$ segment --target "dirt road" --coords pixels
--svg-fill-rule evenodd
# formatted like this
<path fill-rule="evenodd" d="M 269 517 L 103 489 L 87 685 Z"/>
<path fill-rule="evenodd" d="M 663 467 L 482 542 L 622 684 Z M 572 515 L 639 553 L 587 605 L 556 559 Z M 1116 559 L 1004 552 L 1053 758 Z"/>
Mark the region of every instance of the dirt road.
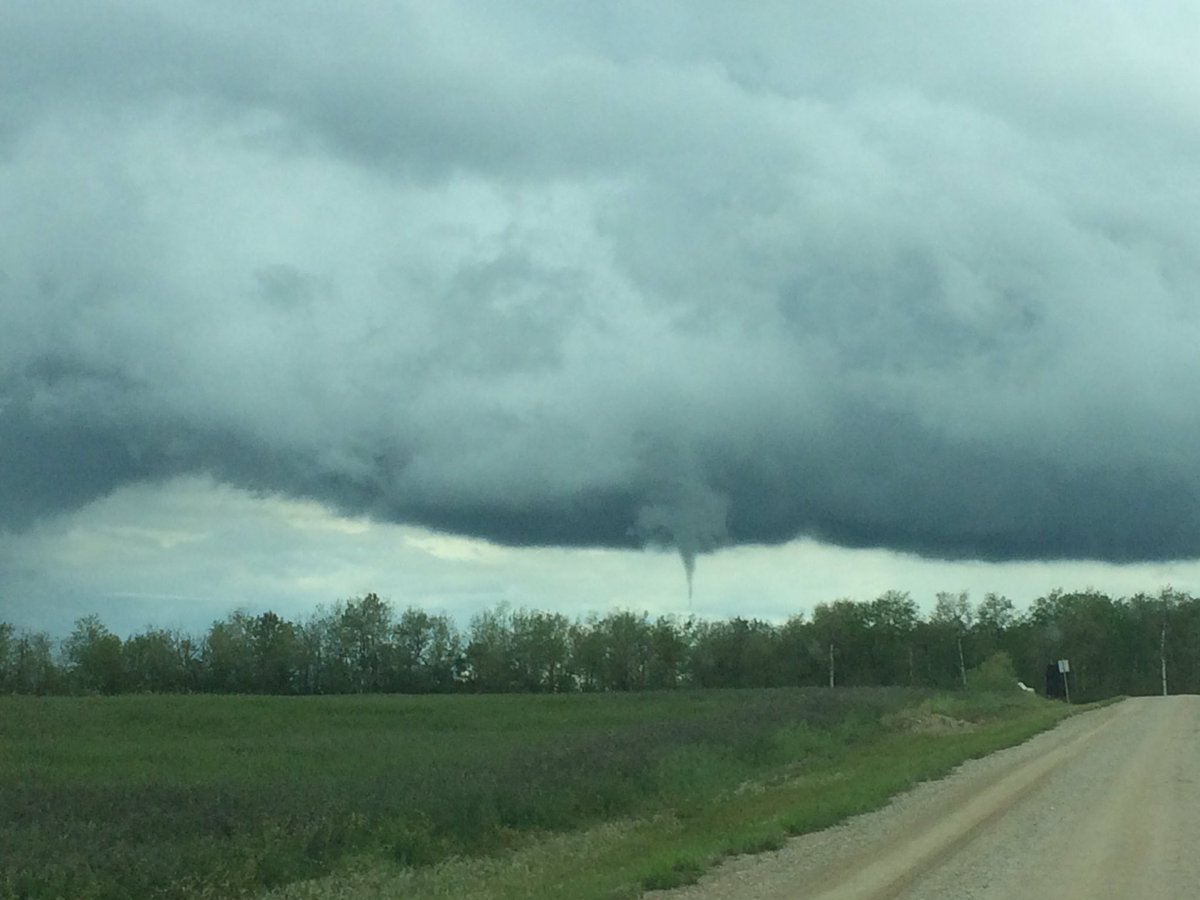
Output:
<path fill-rule="evenodd" d="M 656 900 L 943 900 L 1027 900 L 1038 896 L 1063 900 L 1177 900 L 1200 897 L 1200 696 L 1139 698 L 1077 716 L 1023 745 L 967 764 L 943 781 L 922 785 L 885 808 L 836 828 L 797 838 L 776 854 L 732 860 L 694 887 L 649 895 Z"/>

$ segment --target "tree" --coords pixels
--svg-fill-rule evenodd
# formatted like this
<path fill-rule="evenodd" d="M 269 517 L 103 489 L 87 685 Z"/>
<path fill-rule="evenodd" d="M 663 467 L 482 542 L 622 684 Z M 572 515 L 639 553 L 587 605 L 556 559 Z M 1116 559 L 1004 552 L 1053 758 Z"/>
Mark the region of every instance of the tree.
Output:
<path fill-rule="evenodd" d="M 78 690 L 108 694 L 117 693 L 123 689 L 124 662 L 122 656 L 122 643 L 119 637 L 111 633 L 95 614 L 77 619 L 73 631 L 63 644 L 64 655 L 68 665 L 67 675 Z"/>
<path fill-rule="evenodd" d="M 215 621 L 210 628 L 203 642 L 201 650 L 204 689 L 220 693 L 248 693 L 255 689 L 255 659 L 253 647 L 252 628 L 253 619 L 240 609 L 229 615 L 225 620 Z"/>
<path fill-rule="evenodd" d="M 1168 637 L 1173 650 L 1180 620 L 1186 618 L 1186 610 L 1168 612 L 1161 598 L 1139 593 L 1123 602 L 1126 624 L 1122 639 L 1122 666 L 1126 693 L 1143 695 L 1161 692 L 1162 676 L 1168 660 Z M 1170 684 L 1178 691 L 1181 686 L 1177 667 L 1173 658 L 1170 667 Z"/>
<path fill-rule="evenodd" d="M 795 686 L 821 684 L 825 654 L 821 653 L 818 646 L 814 652 L 814 640 L 812 634 L 812 626 L 806 621 L 803 613 L 797 613 L 789 618 L 778 630 L 776 645 L 776 669 L 780 673 L 783 684 Z"/>
<path fill-rule="evenodd" d="M 14 625 L 4 622 L 0 622 L 0 694 L 13 692 L 16 688 L 15 679 L 15 646 L 16 642 Z"/>
<path fill-rule="evenodd" d="M 522 609 L 511 614 L 509 618 L 510 643 L 509 648 L 509 661 L 516 689 L 531 692 L 564 692 L 573 687 L 570 671 L 570 623 L 562 614 L 554 613 L 530 612 Z"/>
<path fill-rule="evenodd" d="M 605 638 L 599 627 L 599 619 L 593 614 L 582 622 L 577 621 L 570 626 L 568 637 L 570 643 L 571 673 L 578 687 L 585 691 L 601 691 L 604 685 L 605 647 Z"/>
<path fill-rule="evenodd" d="M 462 638 L 447 615 L 438 615 L 430 618 L 427 624 L 428 638 L 423 659 L 424 667 L 426 690 L 437 692 L 448 692 L 456 689 L 461 682 L 463 667 Z"/>
<path fill-rule="evenodd" d="M 341 676 L 336 679 L 344 685 L 342 689 L 357 693 L 376 692 L 385 689 L 387 678 L 387 669 L 393 649 L 390 643 L 392 628 L 392 608 L 375 593 L 368 593 L 365 597 L 346 601 L 335 608 L 332 630 L 333 644 L 331 662 Z"/>
<path fill-rule="evenodd" d="M 916 678 L 914 635 L 918 618 L 918 605 L 907 592 L 888 591 L 866 606 L 864 623 L 870 639 L 868 659 L 871 665 L 871 683 L 880 685 L 913 684 Z"/>
<path fill-rule="evenodd" d="M 773 686 L 779 683 L 780 678 L 776 671 L 775 630 L 769 623 L 736 617 L 730 621 L 707 623 L 707 627 L 696 630 L 693 651 L 696 661 L 695 671 L 698 684 L 707 687 L 736 687 Z"/>
<path fill-rule="evenodd" d="M 851 666 L 862 666 L 864 654 L 854 652 L 862 643 L 866 629 L 864 605 L 848 599 L 839 599 L 827 604 L 819 604 L 814 608 L 812 618 L 812 630 L 821 649 L 827 653 L 828 686 L 833 687 L 838 683 L 849 684 L 855 681 Z"/>
<path fill-rule="evenodd" d="M 123 643 L 122 651 L 126 690 L 149 692 L 174 692 L 186 690 L 189 685 L 188 663 L 190 654 L 181 646 L 187 640 L 165 630 L 149 628 L 143 632 L 132 636 Z"/>
<path fill-rule="evenodd" d="M 1012 600 L 1005 596 L 989 592 L 979 604 L 976 611 L 976 622 L 979 627 L 997 635 L 1001 634 L 1011 627 L 1016 619 L 1016 611 Z"/>
<path fill-rule="evenodd" d="M 1065 657 L 1070 660 L 1070 693 L 1073 698 L 1089 700 L 1124 692 L 1129 686 L 1128 648 L 1121 636 L 1129 631 L 1129 606 L 1116 602 L 1103 593 L 1090 589 L 1080 592 L 1065 593 L 1057 590 L 1035 600 L 1028 616 L 1037 627 L 1034 638 L 1047 665 Z M 1154 647 L 1149 652 L 1153 659 L 1153 684 L 1157 685 L 1159 655 L 1157 643 L 1161 633 L 1161 620 L 1157 607 L 1153 619 Z"/>
<path fill-rule="evenodd" d="M 264 693 L 285 694 L 296 692 L 301 684 L 301 674 L 303 667 L 304 647 L 294 625 L 273 612 L 268 611 L 253 619 L 248 625 L 249 648 L 253 656 L 253 690 Z"/>
<path fill-rule="evenodd" d="M 446 616 L 433 616 L 415 607 L 409 607 L 401 615 L 392 632 L 394 655 L 393 687 L 403 692 L 445 692 L 453 689 L 458 680 L 462 653 L 460 637 Z"/>
<path fill-rule="evenodd" d="M 1169 587 L 1160 592 L 1157 603 L 1160 622 L 1158 647 L 1160 660 L 1160 675 L 1157 686 L 1165 696 L 1169 688 L 1172 693 L 1194 693 L 1200 691 L 1200 653 L 1197 649 L 1200 645 L 1200 604 L 1188 594 Z"/>
<path fill-rule="evenodd" d="M 969 638 L 975 660 L 985 660 L 997 653 L 1004 652 L 1012 659 L 1011 647 L 1005 637 L 1010 635 L 1017 620 L 1015 606 L 1008 597 L 988 592 L 975 608 L 975 615 Z"/>
<path fill-rule="evenodd" d="M 27 632 L 21 634 L 14 642 L 12 652 L 12 670 L 13 690 L 18 693 L 27 694 L 47 694 L 56 692 L 61 686 L 60 674 L 53 661 L 52 644 L 48 635 L 43 632 Z"/>
<path fill-rule="evenodd" d="M 335 693 L 345 689 L 342 680 L 344 674 L 338 661 L 336 649 L 336 615 L 319 606 L 314 614 L 297 626 L 296 633 L 300 656 L 300 666 L 297 676 L 301 692 L 309 694 Z"/>
<path fill-rule="evenodd" d="M 935 609 L 931 617 L 931 622 L 952 636 L 957 652 L 958 668 L 962 687 L 966 689 L 968 685 L 967 668 L 963 647 L 964 639 L 971 627 L 974 619 L 967 592 L 952 593 L 946 592 L 939 592 L 936 597 Z"/>
<path fill-rule="evenodd" d="M 604 689 L 619 691 L 642 690 L 646 687 L 653 650 L 650 624 L 646 613 L 637 614 L 630 611 L 614 611 L 601 620 L 596 626 L 602 636 L 605 650 L 602 674 Z"/>
<path fill-rule="evenodd" d="M 502 604 L 495 609 L 482 612 L 471 618 L 466 655 L 471 683 L 476 690 L 487 692 L 502 692 L 513 690 L 514 676 L 511 656 L 512 634 L 510 626 L 507 606 Z"/>
<path fill-rule="evenodd" d="M 683 676 L 689 645 L 690 622 L 682 624 L 673 616 L 661 616 L 651 625 L 650 642 L 651 657 L 649 671 L 647 675 L 647 686 L 653 689 L 665 689 L 677 687 Z"/>

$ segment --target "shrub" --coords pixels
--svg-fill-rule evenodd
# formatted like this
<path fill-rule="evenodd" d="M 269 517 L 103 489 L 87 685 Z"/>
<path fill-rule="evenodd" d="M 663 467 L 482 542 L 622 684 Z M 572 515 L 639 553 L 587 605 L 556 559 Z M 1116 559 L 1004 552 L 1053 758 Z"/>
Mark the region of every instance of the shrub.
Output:
<path fill-rule="evenodd" d="M 1019 690 L 1017 677 L 1010 655 L 1003 650 L 993 654 L 978 666 L 968 671 L 967 678 L 969 689 L 977 691 L 1000 692 L 1014 692 Z"/>

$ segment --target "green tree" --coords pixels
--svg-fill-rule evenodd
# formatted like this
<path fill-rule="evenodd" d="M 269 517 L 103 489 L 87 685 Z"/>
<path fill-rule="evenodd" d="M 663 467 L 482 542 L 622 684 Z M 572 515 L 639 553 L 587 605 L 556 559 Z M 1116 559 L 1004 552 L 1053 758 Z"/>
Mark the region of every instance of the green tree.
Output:
<path fill-rule="evenodd" d="M 414 607 L 409 607 L 402 614 L 393 628 L 392 641 L 394 648 L 394 688 L 403 692 L 446 692 L 454 689 L 458 681 L 462 654 L 461 638 L 445 615 L 434 616 Z"/>
<path fill-rule="evenodd" d="M 1200 605 L 1189 594 L 1167 587 L 1160 592 L 1157 605 L 1160 624 L 1158 639 L 1160 666 L 1158 682 L 1148 693 L 1200 693 Z"/>
<path fill-rule="evenodd" d="M 592 614 L 585 621 L 572 623 L 569 630 L 570 654 L 570 663 L 573 679 L 580 689 L 588 692 L 602 690 L 604 686 L 604 675 L 606 650 L 605 637 L 599 626 L 599 618 Z"/>
<path fill-rule="evenodd" d="M 574 686 L 570 668 L 570 622 L 563 615 L 556 613 L 530 612 L 522 609 L 509 615 L 509 661 L 515 689 L 528 692 L 562 692 L 571 690 Z"/>
<path fill-rule="evenodd" d="M 206 690 L 221 693 L 249 693 L 256 689 L 256 667 L 252 633 L 253 619 L 243 611 L 239 610 L 212 624 L 202 644 L 200 654 L 203 672 L 202 686 Z"/>
<path fill-rule="evenodd" d="M 6 622 L 0 622 L 0 694 L 13 692 L 16 690 L 15 665 L 15 649 L 16 639 L 14 626 Z"/>
<path fill-rule="evenodd" d="M 346 600 L 341 609 L 337 625 L 338 653 L 347 674 L 350 690 L 357 693 L 376 692 L 384 688 L 387 678 L 386 669 L 392 655 L 390 641 L 392 626 L 392 608 L 375 593 L 368 593 L 364 598 Z"/>
<path fill-rule="evenodd" d="M 248 625 L 248 645 L 253 657 L 253 685 L 256 692 L 276 694 L 290 694 L 300 689 L 304 658 L 304 646 L 294 624 L 280 617 L 271 610 L 254 618 Z"/>
<path fill-rule="evenodd" d="M 1008 597 L 989 592 L 975 609 L 975 618 L 971 633 L 970 641 L 977 658 L 985 659 L 998 652 L 1008 652 L 1008 642 L 1006 638 L 1017 621 L 1015 606 Z"/>
<path fill-rule="evenodd" d="M 1013 601 L 1005 596 L 989 592 L 979 604 L 975 614 L 975 620 L 978 627 L 994 633 L 1000 635 L 1014 624 L 1016 620 L 1016 613 Z"/>
<path fill-rule="evenodd" d="M 776 670 L 775 628 L 766 622 L 736 617 L 730 621 L 708 623 L 706 627 L 696 630 L 693 651 L 695 662 L 693 668 L 695 683 L 704 687 L 732 687 L 773 686 L 779 683 L 780 677 Z"/>
<path fill-rule="evenodd" d="M 968 686 L 967 673 L 968 667 L 964 644 L 974 621 L 974 612 L 970 604 L 967 592 L 952 593 L 948 592 L 940 592 L 936 595 L 935 608 L 931 616 L 931 623 L 953 643 L 960 683 L 965 690 Z"/>
<path fill-rule="evenodd" d="M 599 621 L 596 626 L 603 638 L 604 654 L 602 673 L 602 682 L 604 690 L 629 691 L 645 689 L 648 682 L 653 650 L 652 632 L 646 613 L 637 614 L 631 611 L 613 611 Z"/>
<path fill-rule="evenodd" d="M 147 628 L 146 630 L 127 639 L 122 646 L 126 690 L 146 692 L 177 692 L 187 689 L 189 680 L 188 655 L 180 644 L 186 640 L 173 633 L 162 629 Z"/>
<path fill-rule="evenodd" d="M 863 624 L 869 637 L 867 658 L 870 666 L 870 683 L 878 685 L 914 684 L 916 680 L 916 665 L 914 637 L 919 614 L 917 605 L 908 592 L 889 590 L 867 605 Z"/>
<path fill-rule="evenodd" d="M 347 681 L 338 656 L 336 646 L 336 615 L 321 606 L 310 617 L 295 627 L 300 651 L 300 665 L 297 677 L 300 691 L 307 694 L 335 693 L 346 690 Z"/>
<path fill-rule="evenodd" d="M 74 629 L 63 645 L 64 656 L 67 662 L 67 674 L 73 686 L 79 690 L 109 694 L 119 693 L 124 687 L 124 664 L 121 639 L 109 631 L 96 615 L 90 615 L 76 620 Z"/>
<path fill-rule="evenodd" d="M 801 612 L 792 616 L 779 628 L 776 643 L 776 669 L 779 673 L 783 684 L 795 686 L 820 685 L 827 676 L 823 668 L 827 657 L 821 653 L 820 641 L 814 637 L 814 629 Z"/>
<path fill-rule="evenodd" d="M 683 678 L 690 645 L 690 623 L 681 623 L 675 616 L 659 616 L 651 626 L 650 639 L 651 656 L 647 678 L 647 686 L 652 689 L 668 689 L 677 687 Z"/>
<path fill-rule="evenodd" d="M 51 639 L 46 633 L 26 631 L 16 638 L 12 648 L 12 671 L 13 689 L 16 693 L 41 695 L 58 692 L 63 686 L 60 672 L 54 663 Z"/>
<path fill-rule="evenodd" d="M 1034 638 L 1048 664 L 1063 658 L 1070 660 L 1070 688 L 1072 699 L 1089 700 L 1120 693 L 1128 686 L 1128 660 L 1122 634 L 1128 631 L 1128 607 L 1097 591 L 1089 590 L 1067 593 L 1057 590 L 1035 600 L 1030 610 L 1029 618 L 1036 627 Z"/>
<path fill-rule="evenodd" d="M 507 606 L 502 604 L 493 610 L 486 610 L 472 617 L 470 622 L 468 644 L 466 650 L 470 684 L 478 691 L 491 692 L 506 692 L 514 689 L 515 681 L 511 654 L 512 634 Z"/>
<path fill-rule="evenodd" d="M 812 633 L 814 637 L 814 652 L 825 656 L 828 685 L 870 683 L 859 679 L 863 665 L 869 665 L 868 654 L 864 638 L 866 634 L 866 611 L 864 605 L 848 599 L 839 599 L 827 604 L 819 604 L 814 608 L 812 618 Z"/>

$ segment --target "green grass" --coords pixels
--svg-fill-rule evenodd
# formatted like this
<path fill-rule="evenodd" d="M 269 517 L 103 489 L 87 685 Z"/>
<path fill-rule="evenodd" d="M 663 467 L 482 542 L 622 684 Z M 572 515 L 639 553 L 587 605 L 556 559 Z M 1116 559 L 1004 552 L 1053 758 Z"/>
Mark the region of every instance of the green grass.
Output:
<path fill-rule="evenodd" d="M 902 689 L 783 689 L 605 695 L 280 698 L 222 696 L 79 698 L 0 698 L 0 898 L 233 897 L 269 891 L 288 897 L 376 896 L 381 896 L 615 897 L 692 879 L 725 854 L 777 847 L 788 834 L 822 826 L 878 804 L 899 789 L 1046 726 L 1063 713 L 1061 705 L 980 695 L 956 700 Z M 980 723 L 975 729 L 947 734 L 914 734 L 898 726 L 898 711 L 920 707 Z"/>

